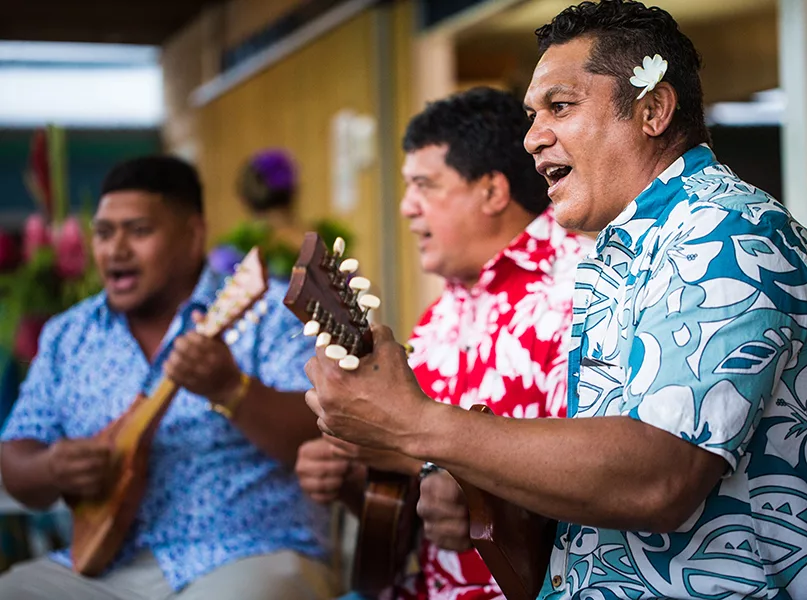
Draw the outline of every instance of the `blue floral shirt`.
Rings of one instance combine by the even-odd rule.
[[[807,336],[807,232],[770,196],[743,182],[716,160],[708,147],[698,146],[677,159],[599,235],[595,251],[579,266],[574,301],[573,340],[570,358],[569,414],[577,418],[612,415],[628,416],[664,430],[725,459],[728,472],[695,513],[675,532],[668,534],[616,531],[566,524],[560,525],[549,572],[554,591],[550,598],[591,599],[726,599],[763,598],[782,600],[807,599],[807,352],[802,352]]]
[[[210,570],[242,557],[288,549],[319,559],[326,559],[329,527],[327,509],[310,504],[299,487],[294,473],[256,448],[225,417],[209,409],[207,400],[181,389],[173,401],[156,434],[151,453],[148,487],[134,526],[114,566],[125,562],[145,548],[153,553],[173,588],[177,591]],[[129,331],[125,318],[109,309],[103,294],[89,299],[49,321],[41,335],[39,351],[4,430],[2,440],[33,439],[50,444],[61,438],[91,437],[126,410],[140,391],[152,392],[161,378],[162,367],[177,336],[192,327],[191,311],[210,306],[222,281],[209,269],[204,272],[189,302],[179,310],[153,363],[149,363]],[[266,296],[270,311],[256,324],[251,324],[230,347],[241,369],[279,391],[302,391],[311,387],[302,367],[313,353],[313,341],[298,334],[302,326],[282,304],[286,284],[272,280]],[[56,561],[70,565],[67,551],[54,554]],[[278,418],[283,418],[282,406],[278,408]]]

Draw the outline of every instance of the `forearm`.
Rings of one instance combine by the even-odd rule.
[[[598,527],[639,531],[661,531],[674,529],[695,510],[714,484],[709,478],[719,479],[722,459],[705,458],[696,453],[707,453],[662,431],[627,417],[610,417],[586,419],[506,419],[477,414],[443,405],[425,407],[420,432],[407,437],[401,449],[409,455],[438,464],[454,475],[507,500],[550,518]],[[718,467],[693,488],[684,484],[701,465],[692,463],[704,460]]]
[[[247,394],[234,413],[233,422],[252,443],[269,455],[290,468],[294,467],[298,448],[304,442],[320,435],[316,422],[316,418],[307,407],[302,392],[279,392],[262,384],[259,380],[252,378]]]
[[[33,509],[45,509],[55,503],[60,497],[60,492],[54,481],[48,462],[48,446],[35,440],[17,440],[0,444],[0,471],[2,475],[3,485],[11,496],[23,504]]]

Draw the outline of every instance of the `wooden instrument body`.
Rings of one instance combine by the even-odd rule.
[[[392,584],[404,570],[406,560],[413,547],[417,522],[416,507],[419,494],[419,487],[417,478],[406,475],[369,469],[354,559],[350,588],[360,593],[375,596]]]
[[[71,555],[74,570],[86,576],[98,576],[115,556],[122,545],[138,512],[148,481],[148,462],[152,440],[162,418],[170,404],[170,400],[163,402],[158,412],[152,413],[149,409],[154,400],[141,394],[123,415],[111,423],[94,437],[107,443],[112,447],[113,461],[113,472],[108,490],[98,499],[69,502],[73,515],[73,531]],[[176,392],[172,389],[171,396]]]
[[[456,479],[465,494],[469,509],[471,541],[495,579],[507,600],[535,600],[541,590],[547,571],[557,528],[557,522],[538,515],[478,488],[463,480]],[[492,414],[489,408],[476,404],[471,410]]]

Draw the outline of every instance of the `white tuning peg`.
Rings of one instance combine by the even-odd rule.
[[[359,365],[359,358],[353,355],[348,355],[338,361],[339,366],[344,370],[348,371],[352,371],[357,369]]]
[[[344,252],[345,248],[345,242],[343,238],[337,237],[333,245],[333,254],[337,256],[341,256]]]
[[[367,310],[374,310],[379,308],[381,303],[380,298],[372,294],[364,294],[358,301],[359,305]]]
[[[268,302],[265,300],[261,300],[255,304],[255,312],[261,315],[266,315],[268,312]]]
[[[347,350],[343,346],[336,344],[331,344],[325,349],[325,353],[328,358],[339,361],[346,357],[348,354]]]
[[[358,270],[359,264],[358,260],[353,258],[343,260],[339,266],[339,270],[344,273],[354,273]]]
[[[237,342],[240,336],[239,332],[233,329],[229,329],[224,336],[224,340],[229,346]]]
[[[319,334],[320,328],[320,323],[314,320],[311,320],[306,323],[304,327],[303,334],[306,336],[315,336]]]
[[[237,330],[241,332],[246,332],[247,328],[247,325],[245,321],[242,320],[238,322],[237,326]]]
[[[364,291],[370,288],[371,283],[368,278],[358,276],[350,279],[349,285],[350,288],[355,291]]]
[[[329,346],[331,339],[331,334],[326,332],[321,332],[317,337],[316,343],[316,347],[320,347]]]
[[[259,321],[259,317],[256,313],[251,310],[246,312],[245,317],[248,321],[256,325]]]

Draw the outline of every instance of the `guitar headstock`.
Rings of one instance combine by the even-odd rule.
[[[358,268],[358,262],[354,259],[343,259],[344,241],[339,237],[334,244],[333,252],[329,252],[319,235],[310,231],[305,237],[298,259],[293,269],[290,283],[284,303],[304,324],[304,335],[317,337],[317,347],[326,347],[326,355],[339,362],[340,367],[346,370],[355,370],[359,364],[359,358],[372,351],[372,336],[367,318],[369,311],[380,307],[380,298],[367,292],[371,284],[366,278],[354,275]]]
[[[243,317],[250,321],[256,322],[258,318],[256,313],[263,314],[268,310],[265,300],[260,300],[268,289],[268,280],[266,270],[257,247],[253,248],[236,267],[234,274],[225,280],[225,285],[217,294],[216,299],[196,328],[197,332],[208,337],[216,337],[229,328],[240,321]],[[237,330],[230,330],[227,335],[232,334],[237,338]],[[250,308],[257,303],[254,313]]]

